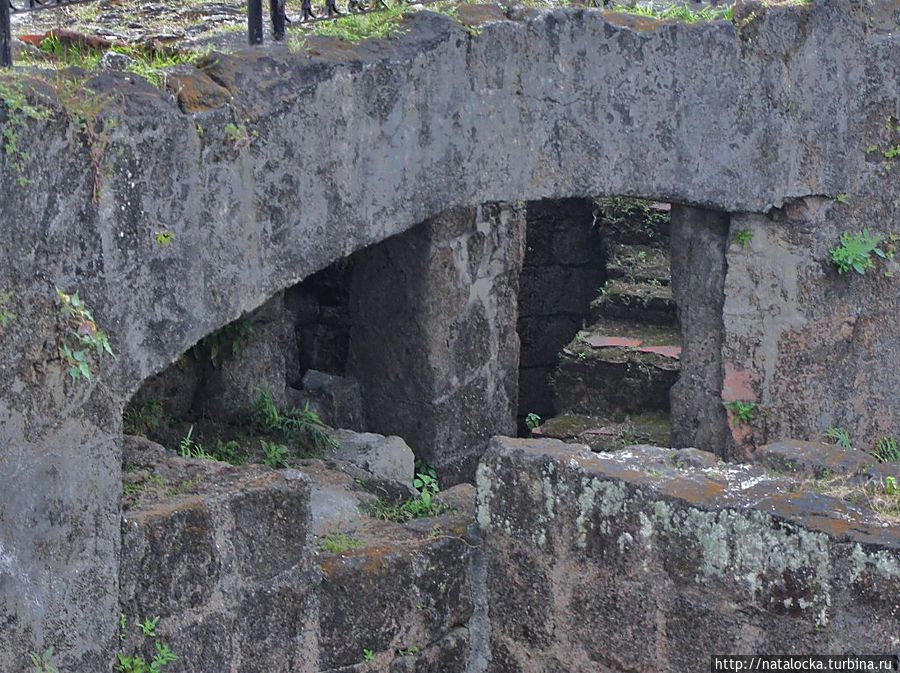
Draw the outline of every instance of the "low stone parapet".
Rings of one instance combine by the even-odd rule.
[[[593,454],[587,447],[555,441],[494,438],[478,473],[478,521],[484,536],[492,641],[492,672],[708,671],[710,655],[734,653],[884,653],[898,650],[900,636],[900,524],[887,512],[816,490],[815,481],[799,490],[797,481],[756,467],[705,460],[699,451],[637,446],[609,454]]]

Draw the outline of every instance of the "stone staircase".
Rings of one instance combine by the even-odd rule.
[[[617,220],[611,227],[602,221],[608,280],[591,305],[591,321],[562,351],[551,381],[557,416],[544,422],[533,434],[589,444],[596,452],[614,450],[630,444],[641,443],[669,446],[669,391],[680,373],[681,335],[671,289],[667,204],[653,204],[634,214],[630,223]]]

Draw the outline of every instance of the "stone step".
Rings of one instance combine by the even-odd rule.
[[[631,283],[650,283],[656,281],[667,287],[671,283],[670,260],[667,247],[663,247],[648,245],[632,245],[614,244],[608,249],[606,268],[608,277],[615,280],[622,279]]]
[[[651,410],[669,411],[669,391],[680,373],[680,344],[677,332],[656,326],[641,331],[633,323],[617,331],[603,327],[615,327],[615,321],[607,320],[578,335],[561,353],[559,363],[551,378],[555,409],[559,412],[604,416],[619,413],[638,413]]]
[[[554,438],[571,443],[587,444],[594,452],[615,451],[636,444],[647,444],[666,447],[670,446],[670,418],[666,412],[655,411],[640,414],[611,417],[565,414],[551,418],[532,430],[532,436]]]
[[[639,323],[649,323],[659,325],[677,326],[678,322],[675,303],[672,297],[671,287],[657,282],[630,282],[626,279],[609,280],[600,290],[600,294],[591,304],[591,318],[596,321],[605,318],[614,318],[627,320]]]

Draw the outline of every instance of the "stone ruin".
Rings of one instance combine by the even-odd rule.
[[[0,118],[29,156],[2,156],[4,245],[0,249],[0,670],[19,673],[50,648],[59,671],[109,671],[120,656],[152,658],[163,643],[178,657],[165,671],[467,673],[707,670],[710,655],[728,653],[896,653],[900,646],[900,513],[890,439],[900,432],[895,242],[899,235],[900,9],[894,0],[816,0],[803,4],[739,3],[733,21],[685,24],[587,8],[540,10],[461,6],[457,19],[421,11],[408,19],[403,35],[353,45],[315,37],[303,54],[278,46],[210,56],[170,77],[169,94],[120,72],[86,74],[100,104],[93,133],[72,122],[70,95],[35,73],[21,79],[23,96],[50,111],[19,125],[8,96]],[[885,252],[863,273],[839,273],[829,256],[845,232],[878,232]],[[75,351],[101,334],[115,354]],[[425,517],[409,513],[422,491],[434,495]],[[839,428],[857,449],[821,443]],[[434,470],[441,492],[422,484]]]

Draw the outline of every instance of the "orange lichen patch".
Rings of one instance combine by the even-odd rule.
[[[643,16],[634,15],[629,13],[609,11],[604,13],[604,17],[610,23],[621,26],[644,32],[650,32],[659,29],[665,22],[661,20]]]
[[[232,97],[229,91],[218,84],[211,78],[203,72],[198,71],[194,73],[182,73],[167,75],[165,82],[166,88],[176,96],[179,106],[183,112],[190,113],[209,110],[221,107],[227,104]]]
[[[507,18],[501,7],[496,4],[460,4],[457,8],[457,18],[460,23],[467,27],[474,27],[495,21],[506,20]]]
[[[664,481],[659,485],[658,490],[663,494],[689,502],[708,506],[721,501],[722,496],[726,494],[726,487],[721,483],[706,478],[696,479],[675,478]]]

